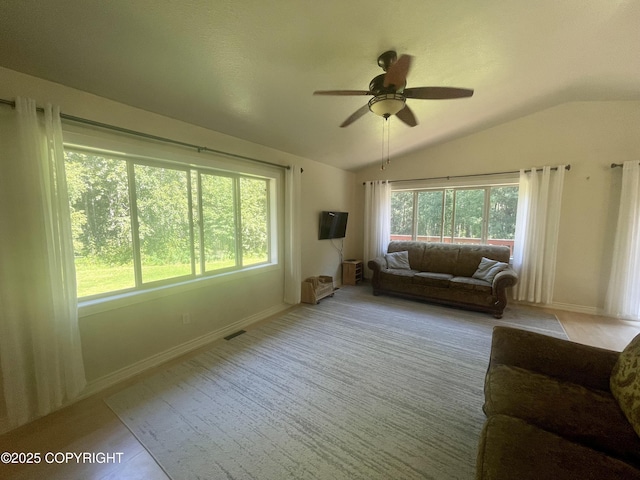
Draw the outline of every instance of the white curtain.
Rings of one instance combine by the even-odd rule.
[[[285,172],[285,263],[284,302],[293,305],[300,303],[301,299],[301,234],[300,230],[301,212],[301,168],[296,166],[292,166]]]
[[[519,192],[513,260],[513,265],[519,276],[519,282],[514,288],[513,293],[516,300],[547,304],[552,302],[556,265],[558,230],[559,232],[561,203],[565,169],[564,164],[554,168],[546,166],[541,169],[532,168],[528,171],[520,170]]]
[[[85,386],[85,379],[78,324],[76,287],[69,206],[64,168],[64,157],[59,109],[48,104],[43,115],[38,115],[34,100],[17,98],[15,112],[2,115],[0,151],[0,363],[5,409],[2,416],[2,429],[10,429],[57,409],[78,395]]]
[[[640,166],[638,161],[627,161],[623,166],[621,195],[617,226],[613,249],[613,259],[607,294],[605,301],[605,310],[607,314],[627,319],[640,320]]]
[[[385,181],[365,182],[364,249],[364,265],[367,265],[368,261],[386,253],[390,235],[390,214],[391,188],[389,182]],[[368,279],[371,277],[371,271],[366,266],[365,273]]]

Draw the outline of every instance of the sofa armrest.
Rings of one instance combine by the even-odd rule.
[[[516,272],[513,268],[510,267],[498,273],[494,278],[492,284],[492,288],[495,294],[498,290],[503,290],[514,285],[518,282],[518,276]]]
[[[618,352],[590,346],[552,337],[538,333],[500,326],[494,327],[491,347],[490,368],[492,364],[502,364],[518,367],[553,377],[562,380],[605,391],[609,391],[609,380],[613,367],[619,356]]]
[[[510,267],[498,273],[494,278],[492,284],[492,294],[496,299],[493,306],[494,312],[494,316],[501,319],[503,311],[506,306],[508,301],[507,296],[507,288],[515,285],[518,281],[518,274]]]
[[[387,266],[386,260],[384,256],[380,256],[373,259],[368,262],[368,266],[372,271],[377,272],[388,267]]]
[[[372,283],[373,293],[375,295],[380,295],[380,271],[387,268],[387,262],[384,256],[380,256],[368,261],[367,265],[372,272],[371,285]]]

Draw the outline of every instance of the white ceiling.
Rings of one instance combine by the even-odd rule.
[[[414,150],[563,102],[578,100],[640,100],[640,0],[384,0],[1,0],[0,5],[0,65],[310,159],[351,170],[380,161],[382,118],[369,113],[345,129],[338,126],[370,97],[320,97],[311,95],[317,89],[367,89],[370,79],[383,72],[375,63],[379,54],[390,49],[415,56],[407,87],[439,85],[476,89],[473,98],[435,101],[408,99],[420,124],[412,129],[397,121],[391,123],[391,155]]]

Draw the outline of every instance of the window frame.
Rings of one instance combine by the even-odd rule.
[[[510,176],[503,178],[495,178],[472,181],[463,183],[457,182],[407,182],[407,186],[392,187],[392,195],[397,192],[409,192],[413,194],[413,216],[411,224],[411,241],[423,241],[418,239],[418,200],[420,192],[442,192],[442,211],[440,223],[440,243],[450,238],[452,244],[456,244],[454,233],[456,201],[456,192],[466,190],[484,190],[484,197],[482,215],[481,244],[488,245],[489,227],[491,204],[491,189],[503,187],[519,187],[518,177]],[[451,232],[451,236],[444,235],[446,228],[445,218],[446,190],[452,190]],[[391,231],[390,237],[395,234]]]
[[[78,298],[79,315],[84,316],[158,298],[167,295],[228,281],[255,275],[282,268],[279,263],[281,244],[280,246],[281,211],[284,183],[284,173],[281,168],[258,165],[251,165],[214,155],[196,155],[183,149],[148,144],[139,140],[112,138],[110,134],[97,136],[73,129],[64,133],[64,149],[107,156],[126,162],[135,282],[136,286]],[[189,246],[191,258],[191,274],[146,282],[141,281],[140,258],[139,236],[134,225],[138,223],[137,198],[135,182],[135,165],[142,165],[186,172],[189,215]],[[236,262],[234,266],[207,271],[200,269],[201,263],[194,251],[202,238],[201,233],[204,227],[201,221],[202,202],[200,189],[191,185],[194,175],[198,178],[203,174],[233,178],[236,240]],[[246,266],[242,265],[242,230],[240,214],[240,178],[265,180],[267,247],[266,261]],[[192,205],[195,194],[199,197],[197,209]]]

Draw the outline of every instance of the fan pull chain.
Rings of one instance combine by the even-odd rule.
[[[384,123],[387,123],[387,156],[386,165],[390,164],[390,123],[388,118],[386,118]]]
[[[385,155],[385,132],[387,119],[383,117],[382,130],[382,139],[381,160],[381,170],[385,170],[385,163],[384,159]]]
[[[382,143],[381,164],[381,170],[385,170],[386,166],[390,164],[390,130],[388,117],[383,117]],[[385,150],[385,137],[386,139],[386,153]],[[386,154],[386,162],[385,159],[385,152]]]

